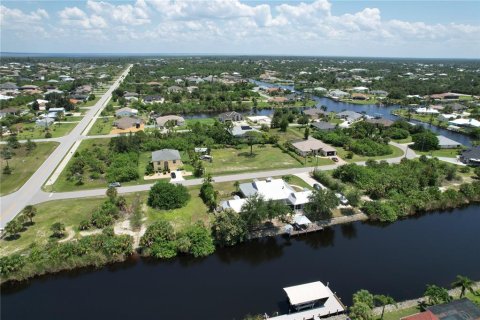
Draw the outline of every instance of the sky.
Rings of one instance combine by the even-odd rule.
[[[0,5],[0,52],[52,53],[107,53],[222,54],[340,56],[451,58],[480,58],[480,1],[370,1],[366,0],[346,1],[321,0],[307,1],[278,0],[274,1],[210,0],[173,0],[99,1],[1,0]]]

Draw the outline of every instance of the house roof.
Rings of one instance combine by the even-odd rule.
[[[359,113],[352,111],[347,110],[336,114],[337,117],[344,117],[349,118],[353,120],[355,120],[363,117],[363,115]]]
[[[326,152],[331,151],[336,151],[336,149],[335,149],[329,145],[321,141],[314,138],[309,138],[309,139],[296,142],[292,143],[292,146],[301,151],[302,152],[309,152],[313,151],[322,150]]]
[[[143,101],[160,101],[164,99],[161,95],[148,95],[150,96],[145,96],[143,99]]]
[[[243,206],[247,200],[248,199],[234,199],[230,200],[224,201],[220,204],[223,209],[231,209],[236,212],[239,213],[240,213]]]
[[[297,305],[306,303],[327,298],[329,298],[332,294],[331,290],[327,287],[320,281],[315,281],[317,282],[313,282],[300,285],[283,288],[287,295],[289,300],[292,305]]]
[[[115,121],[115,124],[117,128],[122,129],[127,129],[135,126],[138,124],[144,123],[143,122],[141,119],[132,117],[124,117]]]
[[[311,125],[316,128],[320,130],[331,130],[335,128],[336,127],[335,125],[328,122],[322,121],[318,121],[320,122],[313,122]]]
[[[311,222],[305,215],[301,214],[296,214],[294,217],[294,223],[300,225],[307,225],[311,224]]]
[[[465,159],[479,159],[480,162],[480,146],[476,146],[464,151],[463,150],[462,157]]]
[[[221,119],[233,119],[231,118],[235,117],[239,116],[243,118],[243,117],[240,113],[233,111],[229,111],[231,112],[226,112],[219,114],[218,118],[219,117]]]
[[[151,157],[152,155],[152,161],[162,161],[179,160],[181,159],[179,151],[174,149],[163,149],[152,152]]]
[[[184,119],[183,117],[174,115],[166,115],[168,116],[163,116],[156,118],[156,121],[157,125],[163,127],[169,121],[176,121],[177,123],[177,125],[182,124],[183,124],[185,120]]]
[[[364,120],[367,122],[373,124],[377,124],[382,125],[386,127],[389,127],[395,123],[391,120],[383,118],[379,118],[381,119],[370,119]]]
[[[309,198],[312,194],[312,191],[308,190],[304,191],[296,192],[291,193],[288,199],[291,204],[294,205],[302,205],[308,203],[309,203]]]
[[[323,109],[315,108],[311,108],[313,109],[308,109],[303,111],[303,114],[311,116],[316,116],[320,114],[325,115],[329,114],[328,113],[328,112],[321,110]]]
[[[281,200],[288,199],[290,194],[294,192],[294,191],[284,180],[280,179],[269,179],[265,180],[260,180],[254,181],[250,183],[242,183],[239,187],[244,196],[249,197],[257,194],[261,196],[266,200]]]
[[[467,298],[462,299],[454,300],[448,303],[437,305],[431,306],[426,309],[431,312],[441,320],[471,319],[476,320],[480,319],[480,307],[475,304]]]
[[[439,145],[442,146],[447,146],[456,145],[460,146],[462,145],[461,143],[446,137],[441,135],[439,135],[437,136],[439,143]]]
[[[123,107],[123,108],[116,110],[115,114],[117,115],[121,113],[126,112],[132,114],[137,114],[139,110],[127,107]]]

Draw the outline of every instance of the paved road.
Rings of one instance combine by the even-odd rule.
[[[276,176],[291,175],[303,175],[316,169],[325,171],[334,169],[341,165],[340,163],[335,163],[335,164],[316,167],[307,167],[283,169],[277,170],[253,172],[225,175],[213,177],[213,182],[229,182],[259,178],[257,179]],[[99,196],[105,196],[106,188],[96,189],[55,193],[37,192],[31,200],[32,205],[52,200],[58,200],[80,198]],[[391,144],[403,150],[404,155],[400,157],[388,159],[384,160],[390,163],[399,163],[405,156],[405,152],[407,151],[406,157],[412,159],[416,157],[416,153],[405,145],[395,143],[391,142]],[[148,191],[154,183],[146,184],[131,186],[127,186],[118,188],[118,192],[122,194],[135,192]],[[193,186],[202,184],[203,180],[202,178],[186,180],[175,182],[187,186]],[[365,165],[364,161],[355,163],[359,165]]]
[[[82,135],[91,122],[101,111],[111,97],[112,92],[116,89],[127,74],[132,66],[131,64],[114,83],[110,87],[94,106],[90,108],[84,117],[74,129],[66,136],[59,140],[60,144],[42,165],[18,191],[0,198],[0,227],[2,228],[11,220],[28,204],[35,204],[34,199],[42,198],[45,193],[40,189],[45,182],[52,174],[73,145],[77,140],[82,139]]]

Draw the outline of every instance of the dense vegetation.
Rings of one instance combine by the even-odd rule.
[[[458,191],[451,189],[442,192],[439,188],[444,181],[451,181],[457,178],[456,166],[442,162],[437,159],[429,159],[422,155],[419,161],[403,159],[399,165],[391,165],[384,161],[380,162],[368,161],[366,166],[359,166],[355,164],[350,164],[339,167],[334,171],[333,176],[345,183],[353,184],[357,188],[362,190],[374,201],[366,201],[363,207],[364,212],[374,220],[387,221],[394,221],[399,217],[413,214],[417,212],[451,208],[473,201],[480,201],[480,182],[476,181],[470,184],[462,184]]]

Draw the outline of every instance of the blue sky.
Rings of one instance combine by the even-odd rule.
[[[480,58],[480,1],[331,1],[327,0],[301,1],[182,0],[88,1],[3,1],[0,6],[1,38],[1,52],[144,53],[188,53],[255,54],[323,55],[359,56]]]

